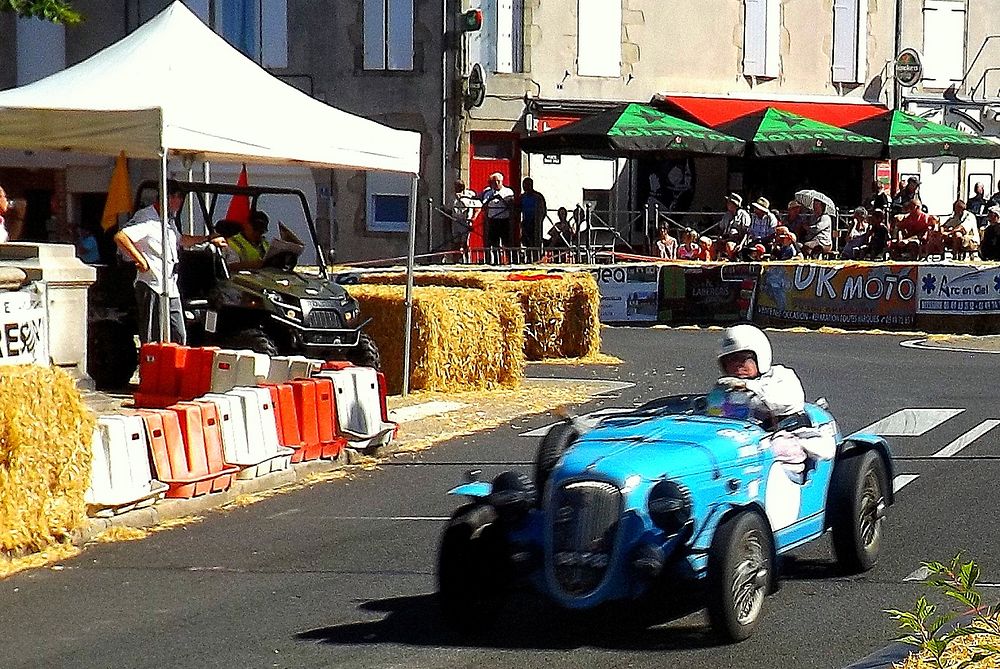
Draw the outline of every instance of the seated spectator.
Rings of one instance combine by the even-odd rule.
[[[658,234],[658,238],[655,244],[656,254],[658,258],[671,260],[676,259],[678,244],[677,240],[669,234],[669,229],[666,227],[660,227]]]
[[[693,229],[688,228],[682,233],[681,240],[681,244],[678,249],[677,254],[677,258],[683,260],[697,260],[701,259],[702,251],[700,243],[697,235]]]
[[[994,261],[1000,261],[1000,205],[992,205],[987,210],[987,226],[983,231],[980,248],[980,256],[983,260]]]
[[[808,217],[803,214],[803,204],[797,200],[793,200],[788,203],[787,212],[783,220],[784,227],[798,239],[803,239],[808,232],[809,222]]]
[[[748,256],[750,261],[755,262],[760,262],[768,259],[767,250],[763,244],[758,243],[750,247]]]
[[[701,236],[699,239],[699,243],[701,250],[701,260],[712,261],[717,259],[713,252],[713,242],[711,238],[706,236]]]
[[[919,198],[915,197],[908,201],[906,205],[908,213],[902,216],[897,216],[895,225],[894,238],[889,244],[890,258],[896,260],[919,260],[923,255],[929,232],[933,226],[933,219],[921,210],[921,203]]]
[[[776,229],[775,240],[771,253],[772,258],[776,260],[792,260],[802,257],[797,244],[795,235],[785,226],[780,226]]]
[[[772,241],[775,230],[778,224],[777,220],[770,211],[770,203],[766,198],[760,197],[750,205],[753,211],[749,228],[748,233],[749,244],[753,245],[758,244],[768,244]]]
[[[972,212],[967,210],[965,202],[959,198],[953,205],[953,215],[944,222],[941,227],[942,245],[951,251],[955,259],[969,257],[979,250],[980,240],[980,234],[976,216]]]
[[[727,211],[720,222],[720,229],[724,230],[737,229],[740,235],[746,235],[749,230],[751,222],[751,218],[748,212],[742,208],[742,197],[735,193],[730,193],[726,199],[726,205]]]
[[[734,261],[737,257],[737,245],[742,236],[736,228],[730,228],[726,233],[715,239],[712,245],[712,258],[721,261]]]
[[[569,213],[566,207],[560,207],[557,212],[557,219],[549,234],[549,239],[546,245],[551,248],[572,248],[575,234],[572,222],[568,219]]]
[[[852,221],[848,230],[846,242],[840,254],[842,258],[849,259],[859,259],[859,249],[867,237],[869,232],[868,213],[864,207],[859,207],[854,210],[852,217]]]
[[[832,231],[833,225],[831,216],[826,211],[826,204],[817,198],[813,202],[813,216],[812,223],[808,227],[804,237],[802,237],[801,250],[804,257],[810,258],[819,257],[832,251]]]
[[[885,212],[881,210],[876,210],[870,215],[868,232],[858,248],[855,258],[863,260],[878,261],[884,260],[890,238],[890,232],[887,226]]]

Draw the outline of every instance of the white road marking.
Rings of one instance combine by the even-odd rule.
[[[317,518],[323,520],[346,521],[432,521],[437,522],[449,520],[450,516],[321,516]]]
[[[919,475],[904,474],[895,476],[893,482],[893,488],[894,494],[898,492],[904,487],[919,477]]]
[[[595,419],[633,411],[635,408],[604,408],[578,417],[583,420]],[[521,434],[518,436],[535,438],[544,436],[558,422],[554,422],[539,428]]]
[[[989,419],[983,422],[971,430],[963,434],[943,448],[932,455],[935,458],[943,458],[953,456],[982,436],[990,431],[1000,424],[1000,420]]]
[[[906,408],[898,411],[858,431],[857,432],[875,434],[881,436],[920,436],[955,416],[964,412],[964,409],[930,408]]]
[[[1000,354],[1000,351],[989,350],[969,349],[955,347],[934,345],[932,346],[927,344],[928,339],[915,339],[906,341],[900,342],[901,346],[909,348],[927,351],[940,351],[957,352],[971,354],[985,353],[988,354]]]
[[[389,411],[389,420],[398,423],[405,423],[421,419],[429,416],[438,415],[464,408],[469,405],[463,403],[440,401],[430,401]]]

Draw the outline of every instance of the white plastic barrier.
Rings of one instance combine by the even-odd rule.
[[[226,392],[237,386],[245,386],[254,385],[267,379],[270,366],[270,358],[266,355],[247,350],[237,350],[221,349],[213,355],[212,383],[211,388],[212,392]]]
[[[253,472],[241,472],[244,478],[261,475],[270,471],[277,471],[289,467],[293,449],[279,445],[275,412],[268,388],[252,387],[237,387],[224,394],[236,400],[233,410],[242,412],[242,419],[245,426],[248,454],[252,454],[249,459],[258,459]]]
[[[140,415],[111,415],[99,417],[94,431],[92,445],[93,454],[90,485],[84,497],[91,516],[109,516],[152,504],[158,499],[163,497],[168,488],[166,484],[154,479],[151,471],[145,425]]]
[[[322,366],[323,360],[306,358],[305,356],[277,356],[271,358],[271,366],[266,381],[270,383],[281,383],[300,378],[308,378]]]
[[[319,372],[317,376],[330,378],[334,387],[335,406],[339,431],[356,448],[366,448],[371,445],[384,445],[391,441],[396,425],[382,420],[380,390],[376,371],[372,368],[351,366],[341,370],[328,370]]]
[[[224,452],[224,462],[241,467],[241,471],[236,478],[252,478],[258,475],[257,466],[270,458],[265,453],[251,451],[249,441],[243,406],[240,398],[221,393],[209,393],[198,399],[211,402],[216,405],[218,412]]]

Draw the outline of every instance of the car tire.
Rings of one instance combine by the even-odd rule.
[[[247,349],[273,357],[278,355],[278,347],[274,339],[266,332],[259,328],[250,328],[237,332],[226,339],[227,345],[238,350],[243,349]]]
[[[708,563],[708,613],[712,627],[724,641],[739,642],[749,637],[757,627],[765,599],[774,577],[770,529],[758,513],[744,511],[723,520],[717,529],[711,545]]]
[[[365,333],[361,333],[356,347],[349,349],[346,356],[349,361],[358,366],[374,368],[376,371],[380,370],[380,353],[376,343],[372,337]]]
[[[494,509],[485,503],[474,503],[459,508],[452,516],[443,533],[439,550],[437,569],[438,599],[442,615],[448,624],[465,634],[484,629],[498,615],[506,588],[508,571],[504,554],[504,545]]]
[[[835,556],[842,569],[848,573],[858,573],[870,570],[876,565],[881,549],[888,482],[885,466],[879,454],[874,449],[848,457],[837,463],[831,482],[830,505],[832,540]]]
[[[536,454],[535,471],[535,485],[537,492],[538,505],[542,503],[546,484],[553,468],[565,452],[580,436],[576,428],[564,421],[553,426],[543,437]]]

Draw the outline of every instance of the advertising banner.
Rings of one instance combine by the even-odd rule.
[[[661,323],[674,324],[727,324],[746,319],[754,283],[762,270],[760,264],[732,264],[697,266],[681,265],[666,265],[660,271],[660,298],[659,319]]]
[[[656,322],[658,313],[658,281],[660,266],[655,264],[613,265],[591,269],[597,281],[601,296],[600,317],[601,322]]]
[[[49,364],[46,312],[41,297],[31,290],[0,293],[0,365],[34,364],[45,365]]]
[[[1000,314],[1000,267],[983,268],[952,266],[921,266],[919,270],[919,285],[917,305],[917,313],[922,314],[977,315],[984,314]]]
[[[766,266],[759,282],[754,313],[756,319],[769,323],[775,322],[810,325],[849,326],[912,326],[916,315],[917,269],[915,265],[815,265],[802,263]]]

